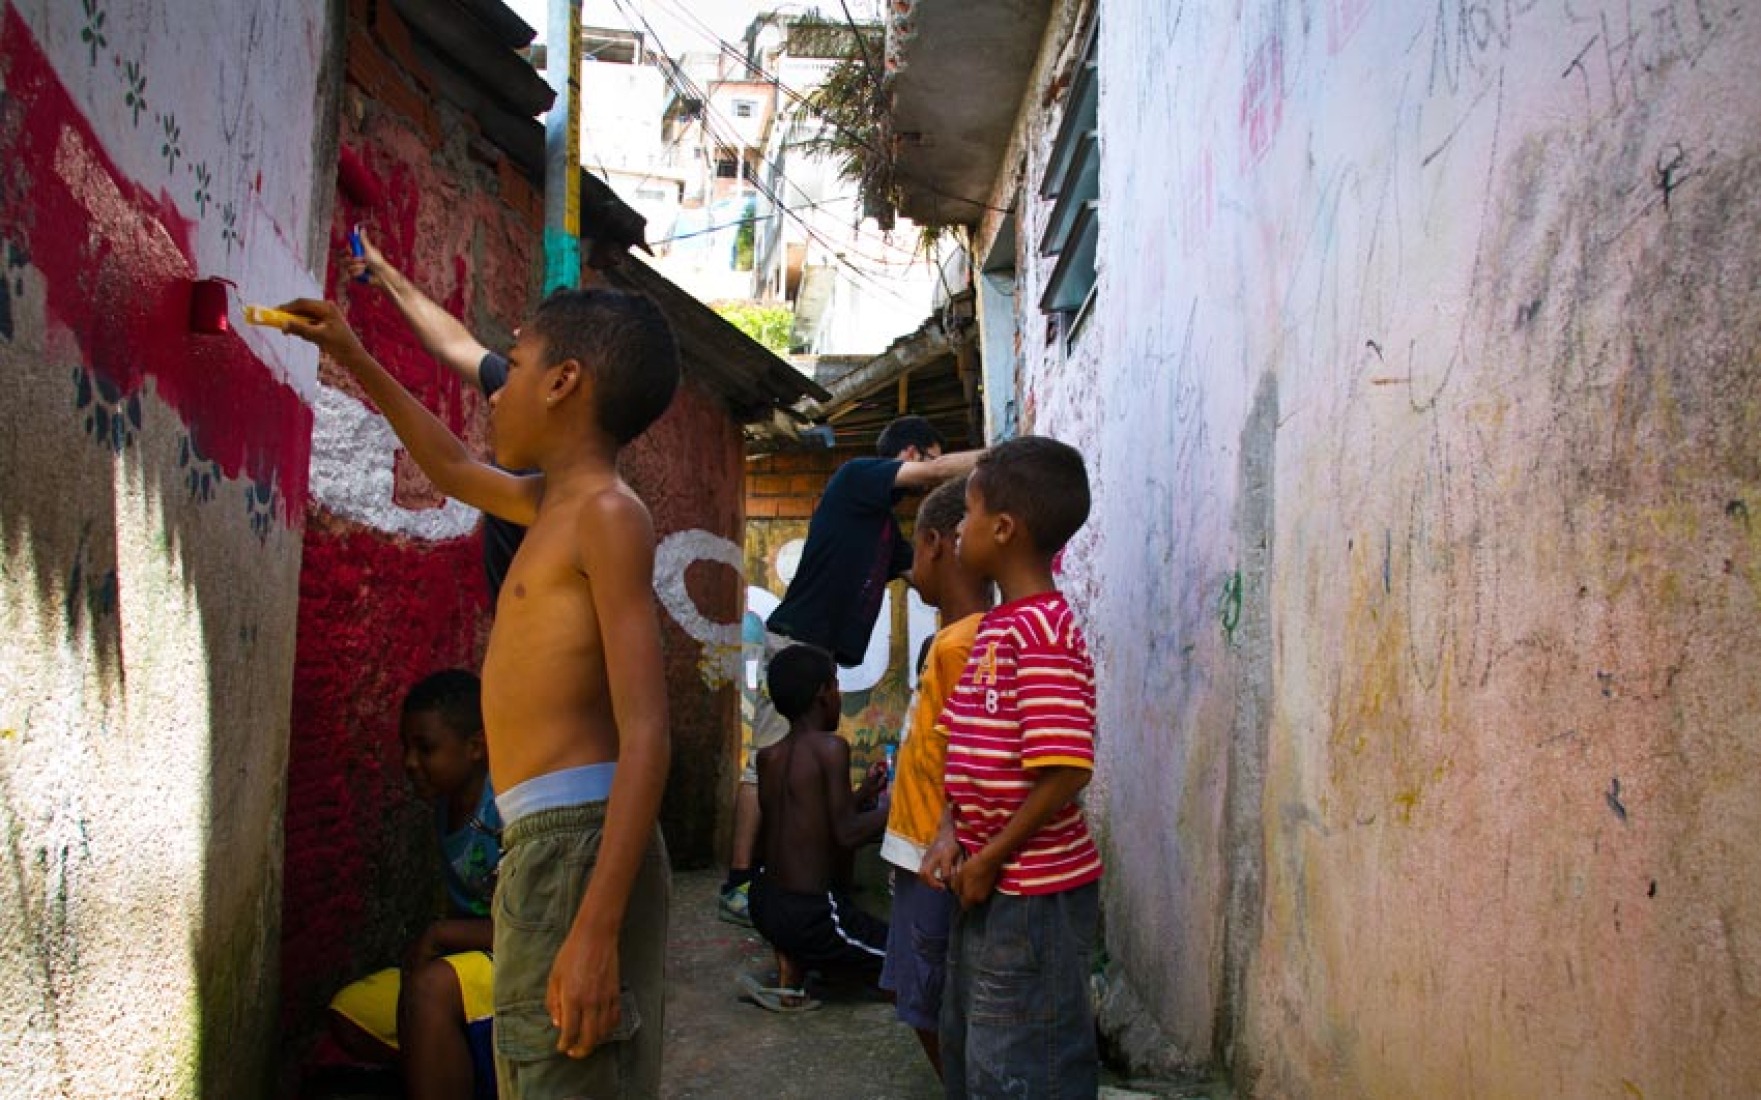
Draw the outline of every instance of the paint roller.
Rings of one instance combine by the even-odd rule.
[[[383,185],[361,157],[344,145],[339,151],[338,164],[338,184],[340,192],[357,213],[377,206],[383,198]],[[361,239],[358,221],[348,230],[347,239],[351,253],[357,258],[364,258],[364,248]],[[364,270],[354,281],[361,283],[369,282]]]
[[[377,205],[383,198],[384,186],[359,155],[346,147],[341,147],[338,160],[338,186],[343,196],[357,212]],[[226,319],[227,286],[235,286],[229,280],[214,278],[196,281],[193,288],[191,310],[191,331],[203,334],[221,334],[231,331]],[[274,328],[285,332],[289,323],[299,319],[286,311],[254,304],[245,304],[242,311],[244,320],[252,325]],[[354,256],[363,257],[364,251],[358,222],[348,232],[348,244]],[[368,282],[364,271],[355,281]]]

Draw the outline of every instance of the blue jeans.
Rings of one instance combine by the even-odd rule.
[[[946,1095],[951,1100],[1010,1098],[1014,1100],[1066,1100],[1098,1095],[1098,1060],[1088,980],[1098,920],[1098,883],[1060,893],[1034,896],[995,894],[983,904],[956,914],[950,936],[940,1033]]]

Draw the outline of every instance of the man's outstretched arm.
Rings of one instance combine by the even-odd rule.
[[[343,267],[351,279],[365,272],[371,284],[379,286],[392,300],[426,351],[471,386],[480,386],[480,364],[488,349],[470,333],[463,323],[432,300],[384,257],[363,231],[357,231],[363,252],[361,257],[343,257]]]
[[[985,450],[980,449],[950,453],[935,458],[906,461],[900,465],[894,480],[895,487],[899,489],[928,488],[971,472]]]

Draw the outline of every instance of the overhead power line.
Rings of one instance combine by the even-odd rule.
[[[851,262],[845,253],[853,250],[829,241],[763,182],[748,175],[747,182],[768,199],[776,210],[795,221],[809,237],[827,250],[833,258],[871,288],[892,298],[911,309],[918,309],[921,305],[906,298],[895,289],[880,282],[869,272]],[[746,147],[738,136],[738,126],[733,127],[735,133],[732,139],[715,125],[718,115],[709,97],[678,64],[663,67],[663,73],[670,72],[669,80],[682,97],[699,101],[703,106],[701,121],[706,133],[722,146],[736,150]],[[640,22],[665,56],[669,53],[657,32],[642,13],[626,7],[625,0],[613,0],[626,18]],[[856,252],[871,264],[887,266],[887,261]],[[772,164],[781,180],[785,175]]]

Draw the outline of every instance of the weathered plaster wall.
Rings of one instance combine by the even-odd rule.
[[[1402,4],[1364,0],[1216,5],[1117,0],[1102,9],[1100,297],[1083,344],[1092,374],[1031,345],[1021,387],[1033,428],[1076,441],[1090,455],[1098,493],[1086,551],[1068,563],[1099,661],[1108,948],[1177,1061],[1230,1057],[1246,1090],[1256,1095],[1747,1095],[1761,1088],[1761,871],[1748,853],[1757,827],[1761,551],[1750,516],[1761,479],[1758,115],[1751,71],[1761,25],[1750,5],[1694,0]],[[1057,108],[1029,111],[1019,137],[1035,185]],[[1043,269],[1027,261],[1017,301],[1035,303]],[[1029,103],[1058,71],[1052,42]]]
[[[742,559],[744,436],[719,398],[698,383],[686,381],[668,412],[625,451],[623,474],[652,510],[660,543],[655,570],[667,664],[673,764],[660,818],[675,868],[705,867],[718,861],[738,770],[741,585]]]
[[[36,2],[0,4],[0,232],[7,248],[0,295],[0,804],[7,839],[0,888],[0,1092],[9,1097],[250,1096],[266,1092],[273,1041],[284,769],[297,580],[315,382],[313,357],[259,331],[196,337],[188,329],[192,277],[228,276],[253,300],[273,301],[315,289],[314,178],[324,146],[311,120],[327,113],[329,49],[323,5]],[[291,101],[319,108],[290,115]]]

